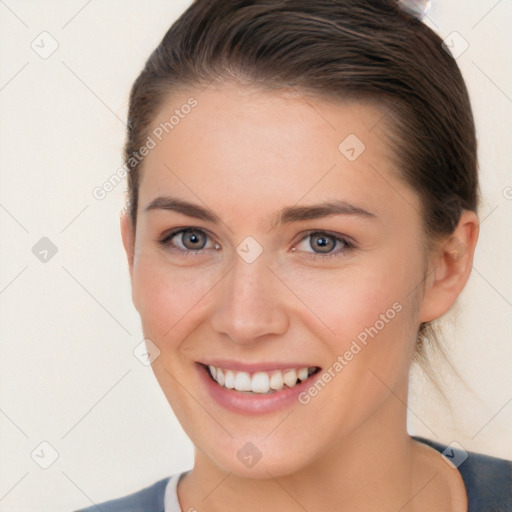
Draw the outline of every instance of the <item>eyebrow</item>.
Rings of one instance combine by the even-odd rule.
[[[171,197],[157,197],[147,205],[144,211],[148,212],[152,210],[165,210],[174,211],[190,217],[213,223],[219,223],[220,219],[216,214],[207,208],[203,207],[182,199]]]
[[[306,206],[292,206],[283,208],[278,214],[273,223],[271,230],[276,228],[279,225],[289,224],[295,222],[314,220],[334,215],[347,215],[371,219],[376,219],[376,215],[362,208],[344,201],[338,200],[334,200]],[[220,217],[208,208],[201,206],[179,198],[166,196],[166,197],[161,196],[156,198],[149,203],[144,210],[146,212],[153,210],[163,210],[174,211],[193,218],[217,224],[221,222]]]

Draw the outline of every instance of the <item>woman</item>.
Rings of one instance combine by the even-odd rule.
[[[197,0],[171,28],[151,57],[132,88],[125,158],[129,173],[130,206],[120,225],[129,264],[134,303],[139,313],[154,373],[178,419],[195,446],[194,468],[125,498],[98,505],[101,510],[176,511],[286,510],[473,511],[512,510],[512,463],[408,435],[406,425],[409,370],[413,360],[424,357],[424,346],[436,342],[432,322],[449,310],[468,281],[478,236],[478,187],[475,132],[468,95],[457,65],[435,33],[391,0],[356,1],[352,0]]]

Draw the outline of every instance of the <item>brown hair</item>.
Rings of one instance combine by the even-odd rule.
[[[130,216],[135,230],[142,160],[132,158],[145,143],[150,127],[164,100],[177,88],[203,86],[215,81],[231,80],[264,88],[294,88],[304,93],[342,101],[372,102],[385,108],[396,159],[401,176],[420,196],[426,233],[430,240],[452,233],[463,210],[477,210],[478,184],[475,128],[467,89],[455,60],[443,47],[441,38],[422,22],[401,9],[395,0],[196,0],[172,26],[147,61],[131,90],[126,144],[124,153],[128,174]],[[431,324],[421,324],[418,335],[417,357],[421,359],[425,338],[435,341]]]

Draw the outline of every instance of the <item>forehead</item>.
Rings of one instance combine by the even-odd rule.
[[[400,180],[391,145],[386,134],[387,126],[383,109],[373,105],[351,102],[338,102],[306,96],[294,90],[264,91],[246,87],[225,85],[213,88],[181,90],[170,95],[153,122],[149,133],[154,142],[154,147],[145,158],[140,193],[140,206],[165,193],[180,194],[190,199],[199,198],[214,209],[234,216],[245,213],[263,214],[263,207],[277,209],[292,204],[337,199],[346,200],[373,211],[388,210],[391,203],[404,207],[419,206],[416,194]]]

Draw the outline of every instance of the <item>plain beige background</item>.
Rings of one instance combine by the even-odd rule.
[[[123,205],[124,181],[99,200],[92,192],[119,172],[129,89],[150,52],[189,2],[176,0],[157,1],[85,0],[36,2],[0,0],[0,106],[1,110],[0,147],[1,178],[0,199],[1,244],[0,291],[2,355],[0,365],[1,398],[0,427],[2,462],[0,466],[0,511],[5,512],[32,511],[67,511],[131,492],[164,477],[191,467],[193,451],[149,370],[132,353],[142,340],[138,316],[131,303],[129,280],[118,228],[118,214]],[[414,372],[409,413],[409,432],[448,443],[455,440],[466,449],[512,458],[512,272],[509,264],[512,251],[512,153],[511,149],[512,87],[511,37],[512,7],[510,0],[434,0],[426,22],[452,45],[470,89],[479,136],[482,186],[481,236],[471,279],[445,329],[446,342],[456,366],[473,392],[456,379],[442,374],[451,409],[443,402],[420,373]]]

